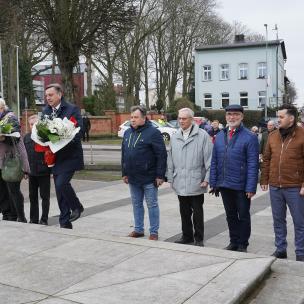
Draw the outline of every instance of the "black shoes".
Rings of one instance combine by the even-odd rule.
[[[60,228],[71,229],[73,229],[72,223],[68,223],[60,225]]]
[[[241,245],[239,245],[237,249],[238,252],[247,252],[247,246]]]
[[[239,246],[235,244],[230,243],[227,247],[224,248],[224,249],[232,251],[238,251]]]
[[[279,259],[287,259],[287,252],[285,251],[279,251],[277,250],[271,255]]]
[[[47,227],[48,223],[48,222],[49,221],[45,220],[40,219],[39,224],[42,225],[46,225]]]
[[[195,241],[194,244],[196,246],[204,247],[204,241],[202,240],[200,241]]]
[[[80,219],[81,214],[84,210],[83,206],[81,204],[79,209],[77,209],[73,210],[70,217],[70,222],[72,222],[78,219],[79,217]]]
[[[29,223],[32,224],[38,224],[38,221],[32,220],[30,220]]]
[[[175,241],[174,243],[181,244],[190,244],[194,242],[194,240],[192,239],[186,239],[182,237],[181,238]]]
[[[20,218],[17,218],[17,222],[27,223],[27,219],[24,217]]]
[[[304,256],[301,256],[297,255],[296,257],[296,261],[304,262]]]

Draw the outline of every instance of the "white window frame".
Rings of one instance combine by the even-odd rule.
[[[248,78],[248,63],[241,63],[238,65],[239,71],[239,80],[247,80]]]
[[[229,80],[230,77],[229,64],[221,64],[220,67],[220,80],[224,81],[225,80]]]
[[[258,107],[260,107],[264,108],[266,103],[266,91],[258,91]],[[264,102],[262,105],[262,101],[264,98]],[[261,94],[262,93],[264,94]]]
[[[204,65],[202,68],[202,81],[211,81],[212,79],[212,69],[211,65]]]
[[[210,93],[205,93],[204,96],[204,108],[212,108],[212,94]],[[210,106],[206,106],[206,101],[210,101]],[[209,97],[206,97],[207,94]]]
[[[228,92],[222,92],[221,95],[221,104],[222,108],[226,108],[230,103],[230,96]],[[228,104],[224,105],[223,102],[225,101],[228,100]],[[227,96],[222,96],[224,95],[229,95]]]
[[[257,78],[261,79],[265,79],[267,75],[267,67],[266,62],[259,62],[257,65]]]
[[[240,97],[240,105],[243,107],[248,107],[248,92],[243,91],[239,93]],[[246,100],[247,102],[247,104],[245,105],[242,104],[242,100],[243,101]],[[247,94],[243,96],[242,95],[242,94]]]

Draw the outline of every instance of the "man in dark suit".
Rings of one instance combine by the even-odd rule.
[[[83,124],[83,140],[85,143],[86,139],[88,143],[89,141],[89,134],[91,127],[91,123],[89,118],[86,113],[82,116]]]
[[[57,152],[55,165],[52,169],[58,203],[60,211],[59,223],[61,228],[65,228],[72,229],[72,222],[78,219],[84,210],[70,182],[75,172],[75,171],[82,170],[84,166],[83,153],[81,142],[81,132],[79,132],[69,144]],[[72,116],[75,118],[79,127],[83,128],[80,110],[78,107],[64,100],[63,95],[63,91],[61,85],[55,83],[47,86],[45,92],[46,100],[48,104],[43,111],[43,115],[54,116],[62,119],[66,116],[69,120]]]

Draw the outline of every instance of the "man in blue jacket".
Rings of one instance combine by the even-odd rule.
[[[144,212],[143,199],[145,198],[147,204],[150,224],[150,240],[158,240],[159,218],[158,193],[158,187],[164,182],[166,169],[167,153],[163,138],[159,130],[153,126],[149,120],[147,120],[145,107],[140,106],[133,106],[131,109],[131,127],[125,132],[122,144],[122,178],[125,183],[129,185],[133,208],[135,228],[128,236],[136,238],[144,236]]]
[[[78,219],[84,210],[70,182],[75,172],[75,171],[82,170],[84,166],[83,153],[81,142],[81,132],[79,132],[70,143],[56,153],[56,160],[55,165],[52,169],[58,203],[60,211],[59,223],[61,228],[65,228],[72,229],[72,222]],[[43,111],[43,115],[54,116],[62,119],[66,116],[69,120],[72,116],[77,122],[77,126],[81,127],[82,131],[82,120],[79,108],[76,106],[64,100],[62,87],[59,84],[55,83],[47,86],[45,92],[46,99],[48,104]]]
[[[210,178],[211,193],[221,194],[225,210],[229,229],[230,243],[225,249],[234,251],[247,252],[248,241],[250,236],[251,230],[250,208],[251,198],[255,195],[258,180],[259,158],[259,145],[257,136],[244,127],[242,123],[244,117],[242,105],[229,105],[226,109],[226,119],[228,127],[221,131],[217,136],[215,141],[211,163]]]

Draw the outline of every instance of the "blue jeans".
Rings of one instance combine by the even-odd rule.
[[[273,219],[273,224],[275,235],[275,245],[278,251],[285,251],[287,248],[287,239],[286,241],[287,231],[286,216],[287,206],[288,206],[294,225],[294,227],[296,255],[304,256],[304,197],[300,196],[300,187],[285,188],[281,188],[270,186],[270,195],[272,211]]]
[[[139,233],[144,233],[144,208],[143,204],[144,196],[146,201],[148,209],[149,218],[150,224],[150,234],[158,234],[159,224],[159,216],[158,193],[158,188],[153,185],[155,184],[152,183],[140,186],[132,184],[129,184],[132,202],[135,226],[135,231]]]

